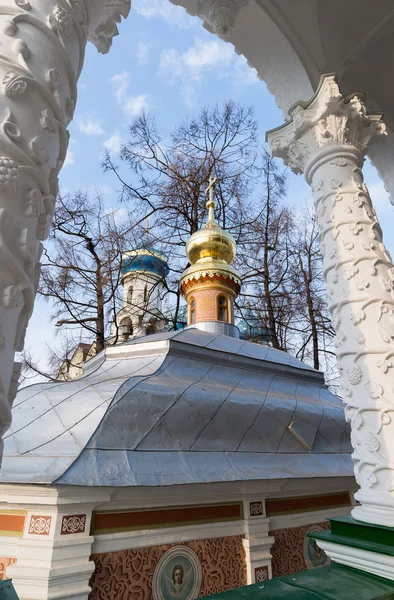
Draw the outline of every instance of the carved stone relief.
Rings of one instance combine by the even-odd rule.
[[[328,530],[330,526],[328,522],[323,522],[312,526],[308,525],[299,527],[270,531],[272,532],[268,533],[276,539],[270,551],[272,556],[272,576],[275,577],[301,572],[314,567],[329,563],[329,560],[321,549],[318,548],[310,538],[306,535],[309,530]],[[317,550],[314,550],[315,546]]]
[[[394,362],[394,302],[393,283],[394,267],[390,256],[383,243],[381,229],[362,175],[363,156],[374,139],[384,138],[385,128],[380,115],[368,115],[361,99],[356,96],[347,101],[341,95],[333,76],[324,79],[318,92],[310,104],[297,106],[292,113],[292,120],[284,126],[268,134],[273,154],[280,157],[296,172],[304,172],[315,198],[315,210],[324,262],[324,274],[332,320],[336,331],[336,349],[341,376],[346,418],[352,427],[351,439],[354,450],[353,457],[356,480],[361,488],[355,497],[362,504],[353,509],[353,515],[362,520],[394,527],[394,387],[391,381],[391,372]]]
[[[204,24],[205,28],[214,33],[225,40],[229,39],[235,28],[239,11],[245,6],[247,5],[249,0],[199,0],[197,7],[197,15],[204,19]]]
[[[161,557],[172,548],[185,546],[191,550],[197,555],[202,570],[202,580],[199,592],[199,597],[217,593],[242,586],[247,585],[246,565],[245,554],[242,542],[242,536],[227,537],[187,542],[181,545],[171,544],[108,553],[92,556],[97,566],[90,582],[92,590],[88,600],[108,600],[125,595],[136,600],[152,600],[152,587],[154,571]]]

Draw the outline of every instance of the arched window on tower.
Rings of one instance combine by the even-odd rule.
[[[148,296],[148,292],[147,283],[144,288],[144,305],[146,305]]]
[[[119,341],[127,341],[133,334],[133,329],[132,320],[128,317],[124,317],[126,318],[122,319],[119,325],[118,336],[119,334]]]
[[[134,286],[130,286],[128,290],[127,297],[127,303],[128,305],[132,305],[133,287]]]
[[[226,296],[222,295],[221,294],[218,298],[218,319],[219,321],[228,322],[229,320],[228,300]]]
[[[189,305],[190,323],[190,324],[194,324],[196,321],[195,322],[196,317],[195,310],[196,306],[195,299],[193,296],[190,300]]]

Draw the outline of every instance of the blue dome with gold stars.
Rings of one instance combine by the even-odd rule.
[[[156,275],[161,278],[165,278],[169,272],[169,268],[166,255],[151,247],[147,246],[147,247],[125,252],[122,257],[122,262],[121,273],[122,279],[130,273],[133,272],[148,272]]]

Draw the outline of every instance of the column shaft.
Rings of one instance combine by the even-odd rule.
[[[394,499],[389,489],[393,487],[394,447],[394,390],[391,381],[394,364],[394,301],[392,289],[393,264],[382,240],[382,234],[369,193],[364,183],[361,169],[363,158],[359,149],[349,146],[330,146],[324,154],[314,158],[305,170],[315,198],[315,210],[324,262],[324,272],[330,311],[336,332],[336,350],[341,377],[346,417],[352,426],[353,459],[356,479],[362,489],[355,496],[363,504],[353,509],[353,517],[372,522],[376,519],[394,527]],[[384,509],[385,501],[389,510]]]
[[[363,157],[371,142],[385,132],[380,115],[368,115],[362,100],[355,96],[347,102],[341,95],[333,76],[324,77],[318,91],[310,103],[297,106],[293,111],[291,120],[283,127],[268,133],[268,138],[274,155],[282,157],[296,173],[303,172],[312,188],[324,262],[324,273],[331,316],[336,333],[336,351],[342,379],[342,388],[346,418],[351,424],[351,436],[355,474],[360,490],[354,495],[361,504],[352,510],[354,518],[381,525],[394,526],[394,389],[393,381],[394,365],[394,304],[393,283],[394,267],[382,240],[382,232],[362,175]]]

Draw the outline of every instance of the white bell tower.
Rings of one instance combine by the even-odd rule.
[[[147,247],[123,253],[122,259],[122,275],[121,282],[123,286],[123,294],[122,307],[117,314],[112,326],[112,336],[116,337],[118,331],[118,342],[123,342],[127,340],[165,330],[168,324],[162,313],[161,307],[164,288],[165,278],[169,271],[166,256],[151,247]]]

